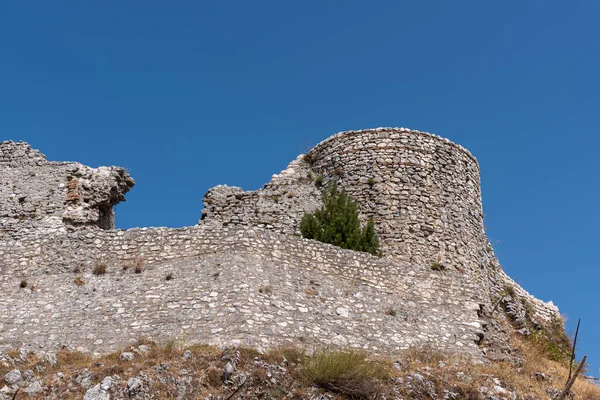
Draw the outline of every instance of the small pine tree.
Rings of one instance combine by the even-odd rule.
[[[356,203],[343,189],[339,190],[336,183],[330,183],[323,194],[323,206],[312,213],[304,214],[300,224],[300,230],[303,237],[335,245],[347,249],[367,252],[375,255],[379,254],[379,242],[374,227],[374,223],[372,219],[361,229],[358,214],[358,207]]]

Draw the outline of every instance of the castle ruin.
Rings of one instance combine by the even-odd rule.
[[[498,319],[509,318],[515,327],[527,330],[524,320],[542,327],[559,319],[558,308],[531,296],[503,272],[484,233],[478,161],[464,148],[438,136],[403,128],[381,128],[337,133],[298,158],[260,190],[246,192],[236,187],[218,186],[207,191],[199,225],[185,228],[142,228],[115,230],[113,209],[135,182],[121,167],[90,168],[77,163],[50,162],[26,143],[2,142],[0,150],[0,347],[30,344],[49,351],[63,346],[98,352],[111,351],[141,337],[225,345],[273,346],[301,342],[308,346],[350,346],[381,353],[425,345],[478,358],[508,357],[507,334]],[[385,256],[380,258],[301,238],[298,233],[301,216],[318,208],[322,198],[314,179],[337,182],[361,205],[361,220],[373,219]],[[508,317],[493,312],[501,300]],[[99,264],[106,266],[107,274],[92,273]]]

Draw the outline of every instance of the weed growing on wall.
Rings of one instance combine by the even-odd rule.
[[[107,266],[106,262],[98,260],[97,260],[95,261],[94,261],[92,273],[97,276],[106,274],[107,270]]]
[[[324,180],[323,174],[318,174],[315,180],[315,184],[317,187],[321,187],[323,186]]]

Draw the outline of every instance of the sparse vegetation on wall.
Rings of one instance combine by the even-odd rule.
[[[107,266],[106,262],[98,260],[97,260],[95,261],[94,261],[92,273],[97,276],[106,274],[107,270]]]
[[[441,262],[435,261],[437,262],[432,263],[431,268],[432,270],[437,271],[442,271],[446,268],[445,267]]]
[[[336,183],[330,183],[323,194],[323,206],[313,213],[305,214],[301,221],[300,228],[303,237],[335,245],[343,248],[366,252],[376,255],[379,253],[379,241],[374,228],[374,224],[371,219],[365,227],[361,229],[357,204],[345,191],[338,188]]]
[[[532,330],[531,340],[546,356],[549,360],[566,363],[569,359],[572,349],[572,344],[570,339],[565,333],[562,320],[556,318],[547,326],[540,329],[536,329]]]
[[[324,182],[324,179],[323,174],[318,174],[316,178],[315,179],[315,185],[318,187],[322,187]]]

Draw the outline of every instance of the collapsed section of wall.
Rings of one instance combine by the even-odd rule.
[[[200,224],[218,227],[235,226],[251,226],[268,229],[279,233],[294,234],[299,234],[299,222],[305,213],[314,211],[321,204],[321,192],[314,182],[315,176],[305,161],[303,156],[299,156],[296,160],[292,161],[286,169],[279,174],[273,176],[272,180],[261,189],[254,191],[244,191],[240,188],[221,185],[210,189],[204,196],[204,207]]]
[[[0,186],[0,230],[17,232],[24,229],[36,228],[55,229],[73,229],[95,227],[103,229],[114,229],[114,219],[113,206],[125,200],[124,195],[134,185],[134,181],[123,168],[115,167],[91,168],[75,162],[49,162],[44,155],[30,147],[26,142],[0,142],[0,175],[2,179]]]

